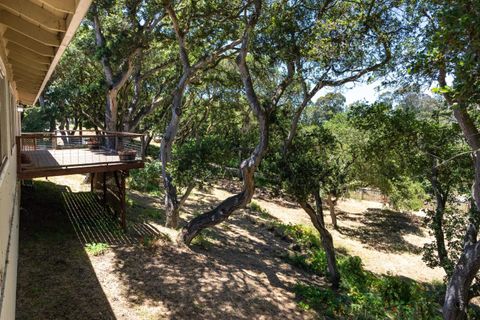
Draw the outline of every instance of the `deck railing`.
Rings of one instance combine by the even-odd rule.
[[[17,143],[19,171],[43,170],[47,169],[64,168],[87,166],[99,166],[103,165],[108,166],[114,164],[144,162],[145,139],[144,135],[124,132],[110,132],[104,131],[100,132],[86,131],[54,131],[56,132],[26,133],[16,137]]]

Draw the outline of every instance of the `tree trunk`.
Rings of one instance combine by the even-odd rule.
[[[448,283],[443,308],[443,316],[445,320],[462,320],[467,319],[467,309],[470,297],[469,290],[472,282],[480,267],[480,244],[477,240],[477,231],[474,225],[472,223],[468,229],[464,249]]]
[[[179,202],[178,207],[179,209],[182,208],[188,198],[193,190],[195,186],[193,183],[192,184],[188,186],[185,192],[182,196]]]
[[[467,309],[470,297],[469,292],[473,280],[480,268],[480,243],[477,243],[477,231],[474,225],[470,223],[466,236],[466,243],[463,251],[454,269],[447,286],[446,294],[443,309],[443,316],[445,320],[459,320],[467,318]],[[474,154],[474,167],[475,171],[472,191],[472,195],[478,212],[480,208],[480,150],[480,139],[479,132],[473,120],[464,106],[458,106],[454,108],[454,115],[458,122],[462,130],[464,136]],[[445,75],[439,79],[440,86],[445,86]]]
[[[72,129],[73,130],[70,130],[70,126],[68,123],[67,131],[68,135],[72,136],[75,135],[76,132],[78,128],[79,120],[78,122],[78,117],[74,117],[74,125]]]
[[[467,310],[470,298],[469,291],[475,276],[478,272],[480,268],[480,243],[477,242],[477,231],[474,225],[470,223],[466,237],[466,243],[462,253],[452,273],[448,283],[443,308],[443,316],[445,320],[460,320],[467,319]],[[480,152],[476,152],[475,159],[475,183],[477,186],[479,182],[478,175],[480,172]],[[474,185],[473,192],[477,209],[480,207],[477,200],[480,199],[478,189]]]
[[[313,224],[320,234],[322,245],[325,251],[327,259],[328,276],[334,290],[338,290],[340,283],[340,274],[338,270],[336,261],[335,250],[333,243],[333,239],[329,231],[325,227],[323,221],[323,212],[321,200],[319,196],[315,196],[317,212],[305,201],[298,201],[302,208],[309,216]]]
[[[160,147],[160,152],[159,156],[162,163],[162,174],[165,192],[165,204],[166,226],[172,228],[177,228],[179,216],[179,207],[177,195],[177,191],[172,178],[168,171],[168,166],[171,160],[171,157],[173,142],[178,130],[179,125],[182,112],[182,105],[183,95],[187,85],[190,75],[190,71],[186,71],[183,75],[178,84],[173,99],[172,103],[171,118],[162,139]]]
[[[448,253],[446,249],[444,233],[443,228],[443,220],[445,208],[445,203],[440,203],[438,198],[433,219],[434,234],[436,243],[437,250],[437,254],[439,259],[440,264],[445,271],[447,275],[451,275],[452,269],[451,262],[448,256]]]
[[[146,157],[148,153],[148,149],[152,140],[153,140],[154,136],[148,133],[147,132],[146,140],[145,138],[145,143],[143,151],[143,157]]]
[[[327,203],[329,207],[330,214],[332,225],[334,229],[338,229],[337,219],[335,209],[335,208],[337,200],[335,197],[335,200],[333,199],[331,194],[328,194]]]
[[[118,106],[117,97],[119,91],[125,84],[128,78],[130,77],[134,70],[133,60],[140,55],[143,49],[141,43],[136,43],[136,48],[124,59],[120,65],[124,64],[128,67],[119,70],[115,75],[110,61],[111,57],[105,49],[106,45],[106,41],[102,29],[96,4],[92,4],[93,20],[93,25],[95,33],[95,41],[97,48],[101,50],[102,54],[100,58],[107,88],[106,95],[105,118],[105,129],[108,131],[116,131],[117,129]],[[114,139],[110,137],[107,141],[107,145],[110,149],[114,149]]]
[[[51,132],[55,132],[56,128],[56,122],[54,117],[50,117],[49,126],[49,131]]]
[[[477,240],[477,228],[472,224],[470,224],[466,234],[465,245],[462,253],[452,273],[448,283],[443,308],[443,316],[445,320],[460,320],[467,319],[467,312],[469,301],[471,297],[469,293],[473,280],[480,269],[480,244]],[[480,208],[480,151],[475,152],[475,179],[473,189],[473,196],[477,210]]]
[[[243,187],[240,193],[230,197],[223,201],[215,208],[192,219],[183,229],[179,236],[179,240],[188,246],[194,237],[201,231],[206,228],[216,225],[224,221],[234,212],[239,209],[244,207],[251,202],[255,190],[254,179],[254,175],[257,168],[261,162],[266,151],[268,143],[268,126],[266,117],[263,113],[259,118],[260,134],[260,141],[251,155],[241,163],[241,168],[243,180]]]
[[[246,31],[243,36],[241,49],[239,54],[236,59],[248,103],[258,121],[259,131],[259,141],[256,147],[249,157],[243,161],[240,166],[243,180],[243,187],[240,193],[230,197],[222,202],[215,208],[192,219],[183,229],[179,236],[179,241],[188,245],[197,234],[204,229],[215,225],[224,221],[234,212],[238,209],[243,208],[251,201],[255,190],[254,177],[257,168],[260,164],[267,150],[269,139],[269,128],[267,112],[261,104],[256,94],[251,76],[246,62],[248,39],[249,32]],[[253,28],[260,10],[260,5],[258,1],[256,4],[256,14],[252,16],[247,28]]]
[[[65,126],[65,119],[63,119],[60,121],[59,128],[60,136],[64,145],[68,145],[68,141],[66,137]]]
[[[319,192],[314,192],[314,196],[316,208],[317,216],[319,219],[320,224],[323,226],[325,226],[324,216],[323,211],[323,206],[321,198]]]
[[[105,127],[107,131],[112,131],[112,132],[116,131],[117,121],[117,108],[118,110],[117,101],[117,95],[116,91],[110,89],[110,90],[107,91],[106,96],[105,122]]]
[[[435,239],[437,251],[437,255],[439,260],[440,265],[445,271],[448,277],[450,276],[453,268],[452,263],[448,256],[448,253],[446,249],[444,232],[443,227],[443,221],[447,198],[447,194],[444,194],[443,189],[438,180],[438,161],[434,158],[432,169],[430,181],[433,190],[435,195],[436,200],[435,207],[435,212],[432,220],[433,224],[433,228]]]

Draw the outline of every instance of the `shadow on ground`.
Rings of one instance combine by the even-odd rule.
[[[96,195],[90,192],[79,192],[75,193],[69,192],[62,192],[61,195],[65,210],[78,238],[83,244],[104,243],[111,246],[120,245],[131,245],[138,244],[141,239],[158,237],[161,233],[151,224],[144,221],[129,221],[127,231],[122,230],[118,217],[111,209],[103,205]]]
[[[296,269],[283,260],[289,244],[277,238],[254,220],[246,218],[245,213],[239,212],[231,217],[227,222],[205,232],[191,249],[179,247],[166,243],[141,250],[129,247],[119,247],[114,249],[109,258],[111,264],[103,265],[105,276],[111,279],[106,281],[120,281],[123,285],[124,295],[129,305],[143,306],[143,313],[154,319],[161,317],[173,319],[308,319],[316,317],[312,311],[304,311],[297,307],[295,295],[292,290],[296,282],[301,281],[321,286],[325,285],[322,278]],[[218,200],[213,197],[199,194],[186,208],[189,213],[185,218],[204,211],[216,204]]]
[[[22,188],[19,259],[17,286],[17,319],[34,320],[69,319],[115,319],[111,306],[102,289],[83,246],[78,240],[74,230],[68,218],[61,200],[62,194],[69,192],[68,187],[60,186],[46,182],[35,182],[34,188]]]
[[[293,288],[298,281],[325,286],[322,278],[291,266],[284,259],[289,243],[276,237],[254,219],[247,219],[245,211],[239,212],[228,221],[206,232],[191,249],[180,248],[165,240],[154,226],[164,221],[163,210],[159,210],[154,198],[145,198],[143,203],[132,195],[133,203],[128,212],[129,229],[126,234],[119,228],[115,217],[98,202],[94,195],[85,192],[73,193],[66,187],[47,182],[36,181],[33,189],[23,189],[21,220],[17,318],[22,319],[200,319],[310,319],[318,317],[313,311],[305,311],[298,308]],[[196,199],[186,206],[188,213],[182,217],[187,219],[214,206],[218,200],[207,195],[198,195]],[[86,243],[106,243],[110,247],[105,254],[97,256],[87,255],[85,248]]]
[[[257,239],[250,239],[251,234],[236,233],[237,225],[243,229],[241,217],[232,222],[231,230],[215,230],[213,244],[194,245],[192,250],[165,244],[153,251],[140,251],[124,247],[114,249],[113,268],[115,274],[125,286],[125,295],[129,303],[135,305],[143,305],[156,304],[157,311],[152,315],[175,319],[276,319],[280,314],[282,319],[300,319],[309,318],[306,314],[296,307],[294,295],[291,291],[296,281],[302,281],[313,283],[315,276],[303,274],[284,262],[281,258],[284,248],[265,236],[256,234]],[[317,279],[317,284],[322,285],[321,279]]]
[[[405,213],[385,209],[369,208],[366,212],[359,214],[355,214],[343,212],[339,214],[339,220],[349,220],[356,223],[353,227],[339,226],[339,232],[344,235],[351,237],[377,250],[387,252],[408,252],[418,254],[421,252],[421,247],[415,245],[405,240],[404,236],[408,234],[422,236],[423,232],[419,225],[418,217]]]

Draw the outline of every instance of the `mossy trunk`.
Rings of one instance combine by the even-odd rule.
[[[336,290],[339,288],[340,282],[341,277],[337,265],[336,260],[335,249],[333,243],[333,239],[330,233],[326,228],[323,222],[323,212],[321,200],[319,196],[315,196],[316,206],[317,210],[316,212],[309,203],[305,201],[298,201],[302,208],[309,216],[313,224],[320,234],[322,246],[325,251],[326,257],[327,259],[328,277],[333,289]]]

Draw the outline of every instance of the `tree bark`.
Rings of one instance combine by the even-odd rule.
[[[323,211],[323,206],[321,197],[319,192],[314,192],[314,196],[316,208],[317,216],[319,219],[320,224],[323,226],[325,226],[324,216]]]
[[[114,132],[118,130],[116,130],[117,124],[117,115],[118,111],[117,96],[117,91],[114,89],[109,89],[106,94],[106,98],[105,119],[105,127],[107,131],[111,131]]]
[[[172,178],[168,171],[168,165],[171,160],[173,141],[177,133],[182,112],[182,105],[183,95],[187,85],[187,82],[190,76],[189,68],[183,75],[180,80],[173,98],[172,107],[171,118],[162,139],[160,147],[160,152],[159,156],[162,163],[162,174],[165,193],[165,202],[166,226],[172,228],[176,228],[178,225],[179,211],[179,207],[177,195],[177,191]]]
[[[173,94],[171,118],[163,137],[160,149],[160,159],[162,163],[162,175],[164,183],[165,195],[166,227],[176,228],[178,225],[179,211],[179,207],[176,188],[174,184],[173,178],[168,171],[168,164],[171,158],[171,153],[174,140],[177,134],[182,112],[182,104],[185,90],[193,77],[201,70],[225,57],[225,53],[234,48],[241,42],[242,38],[234,40],[203,57],[193,64],[190,63],[189,55],[185,41],[185,32],[181,26],[171,1],[165,1],[164,7],[171,21],[179,48],[179,55],[183,73]]]
[[[65,121],[63,120],[61,120],[59,126],[59,128],[60,136],[64,145],[67,145],[68,143],[66,136],[65,129]]]
[[[240,167],[242,172],[243,184],[242,190],[239,194],[229,197],[212,210],[202,214],[191,220],[183,229],[179,236],[179,240],[185,244],[189,245],[192,240],[201,230],[218,224],[224,221],[234,212],[250,203],[255,191],[254,176],[256,170],[264,156],[268,145],[268,124],[266,115],[261,111],[257,116],[259,124],[260,140],[252,154],[242,162]]]
[[[458,261],[448,283],[443,308],[443,316],[445,320],[463,320],[467,319],[467,310],[470,297],[469,292],[471,284],[480,267],[480,244],[477,240],[477,231],[474,225],[470,224],[467,232],[465,244],[463,252]]]
[[[243,161],[240,166],[243,180],[243,187],[241,192],[224,200],[215,208],[194,218],[184,227],[179,235],[178,241],[183,243],[189,245],[194,237],[204,229],[218,224],[224,221],[234,212],[250,203],[255,191],[254,175],[264,156],[267,150],[269,138],[268,110],[265,110],[261,104],[256,94],[251,76],[246,60],[248,49],[248,37],[250,32],[256,23],[261,9],[261,1],[255,1],[255,12],[250,18],[242,38],[242,45],[236,60],[242,82],[244,87],[247,100],[250,107],[257,119],[259,128],[259,142],[249,157]]]
[[[443,309],[443,316],[445,320],[458,320],[467,319],[467,309],[470,297],[469,291],[473,281],[480,268],[480,243],[477,242],[477,228],[472,224],[470,224],[467,231],[464,249],[456,265],[448,282]],[[454,108],[453,113],[462,131],[464,137],[472,151],[474,158],[474,181],[472,189],[472,195],[478,212],[480,208],[480,135],[475,123],[467,111],[466,106],[459,104],[448,94],[443,94],[448,104]],[[445,67],[440,64],[439,73],[439,83],[441,87],[446,87],[446,74]]]
[[[147,157],[148,150],[151,142],[153,140],[154,136],[148,132],[147,131],[146,140],[145,138],[145,143],[142,156],[145,157]]]
[[[471,297],[469,293],[474,279],[480,269],[480,244],[477,240],[477,228],[471,223],[467,229],[465,245],[462,253],[452,273],[449,281],[447,287],[443,309],[443,316],[445,320],[460,320],[467,319],[467,310],[469,301]],[[475,162],[474,163],[475,173],[475,179],[473,189],[473,196],[477,210],[480,208],[480,152],[474,152]]]
[[[447,275],[450,275],[452,271],[451,262],[449,259],[447,249],[446,251],[445,238],[443,228],[443,220],[445,208],[445,204],[442,199],[437,199],[437,202],[433,219],[434,230],[435,242],[436,240],[437,253],[439,260],[440,264],[445,271]]]
[[[188,198],[193,190],[195,186],[193,183],[192,184],[188,186],[181,198],[179,202],[178,208],[182,208]]]
[[[340,273],[339,273],[336,261],[335,250],[333,243],[333,239],[329,231],[325,227],[323,220],[323,212],[321,200],[319,196],[315,196],[317,212],[312,208],[312,206],[305,201],[297,201],[301,206],[304,211],[308,214],[313,224],[317,230],[320,234],[322,246],[325,251],[327,259],[328,277],[333,289],[336,290],[339,288],[340,282]]]
[[[435,158],[432,168],[432,173],[430,178],[430,182],[435,195],[436,202],[435,203],[435,212],[432,220],[435,239],[436,243],[437,253],[440,265],[445,271],[448,276],[450,276],[452,272],[452,263],[448,256],[448,254],[445,243],[445,239],[443,227],[443,221],[447,198],[447,194],[445,194],[438,180],[438,162]]]
[[[106,43],[96,5],[92,5],[93,17],[93,23],[95,34],[96,47],[102,50],[102,55],[100,60],[103,70],[107,87],[106,94],[105,119],[105,129],[108,131],[117,131],[117,121],[118,111],[117,96],[119,91],[124,85],[135,69],[133,63],[134,59],[142,52],[142,44],[138,43],[137,47],[124,59],[124,63],[127,67],[114,74],[111,64],[110,58],[107,54],[108,50],[105,50]],[[108,144],[109,148],[113,148],[113,139],[108,139]]]
[[[336,198],[334,199],[333,199],[331,194],[328,194],[327,203],[329,207],[329,209],[332,225],[334,229],[338,229],[337,219],[335,209],[336,204],[337,200]]]

